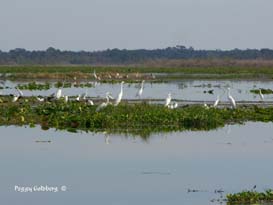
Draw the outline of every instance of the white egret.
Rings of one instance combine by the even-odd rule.
[[[168,106],[169,109],[176,109],[178,107],[178,103],[176,102],[171,102]]]
[[[143,93],[144,85],[145,80],[142,80],[141,86],[136,95],[136,97],[141,97],[142,93]]]
[[[44,102],[45,99],[41,97],[38,96],[36,97],[39,102]]]
[[[209,107],[204,101],[204,105],[203,106],[207,109],[209,109]]]
[[[109,102],[109,98],[113,99],[113,98],[108,91],[106,94],[106,102],[101,103],[96,109],[97,112],[103,109],[109,105],[107,104],[111,103]]]
[[[218,106],[220,99],[219,95],[218,94],[217,98],[214,103],[213,107],[216,108]]]
[[[236,103],[235,99],[231,96],[230,92],[230,88],[228,88],[228,97],[227,95],[229,102],[230,102],[233,109],[236,109]]]
[[[171,93],[169,93],[168,96],[165,101],[165,107],[168,107],[170,103],[172,98],[171,97]]]
[[[259,89],[259,94],[261,101],[264,101],[264,94],[263,96],[262,91],[263,90]]]
[[[118,95],[114,105],[117,106],[121,101],[123,94],[123,87],[124,81],[122,81],[120,87],[121,85],[120,93]]]
[[[76,101],[78,101],[79,102],[81,97],[80,93],[76,99]]]
[[[18,95],[14,95],[12,101],[13,102],[15,102],[22,96]]]
[[[83,100],[86,100],[88,94],[87,93],[87,88],[85,92],[83,95]]]
[[[93,106],[94,104],[92,100],[90,98],[87,102],[88,104]]]
[[[95,70],[94,69],[93,75],[96,80],[100,80],[102,79],[98,76],[97,75]]]
[[[16,86],[16,89],[21,97],[22,95],[23,97],[23,92],[18,88]]]
[[[69,102],[67,101],[69,100],[67,95],[65,95],[64,98],[65,103]]]
[[[59,88],[56,93],[55,95],[56,99],[60,99],[62,95],[62,90],[63,89]]]
[[[12,102],[16,102],[19,98],[23,96],[23,92],[18,88],[16,86],[16,89],[18,93],[18,95],[13,95],[13,97]]]
[[[97,74],[96,76],[96,71],[94,69],[93,73],[93,77],[96,79],[98,79]]]

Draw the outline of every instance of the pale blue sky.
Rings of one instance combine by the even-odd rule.
[[[125,48],[129,49],[144,48],[161,48],[178,45],[192,46],[199,49],[266,48],[273,48],[273,28],[272,24],[273,16],[273,0],[267,0],[0,0],[0,50],[7,50],[19,47],[34,50],[46,49],[51,46],[65,50],[101,50],[109,48]]]

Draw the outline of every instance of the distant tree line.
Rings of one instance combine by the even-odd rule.
[[[243,50],[239,49],[227,50],[196,50],[191,47],[187,48],[184,46],[176,46],[174,47],[170,47],[163,49],[155,49],[151,50],[143,49],[134,50],[118,49],[110,49],[102,51],[96,51],[92,52],[82,51],[77,52],[73,51],[63,51],[51,47],[44,51],[29,51],[21,48],[17,48],[6,52],[0,51],[0,65],[24,65],[28,64],[43,65],[115,65],[121,65],[142,63],[146,61],[156,60],[195,59],[222,59],[245,60],[261,59],[268,60],[273,60],[273,50],[269,49],[249,49]]]

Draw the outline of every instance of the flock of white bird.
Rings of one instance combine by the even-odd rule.
[[[172,101],[172,97],[171,93],[169,93],[165,100],[165,102],[164,106],[170,109],[174,109],[178,107],[178,103],[174,101]],[[113,96],[108,92],[107,92],[105,97],[106,101],[101,103],[97,108],[96,111],[99,111],[111,104],[110,99],[114,100]],[[63,98],[66,103],[69,101],[69,96],[65,95],[62,94],[62,92],[63,86],[62,88],[58,88],[58,89],[55,94],[50,95],[57,100]],[[116,100],[115,98],[114,106],[118,106],[121,101],[123,97],[123,89],[124,81],[122,81],[120,85],[120,91],[118,94]],[[91,99],[87,99],[87,92],[85,92],[85,94],[80,95],[80,94],[76,97],[76,101],[80,102],[82,100],[86,101],[88,105],[94,105],[93,101]],[[231,96],[230,92],[230,88],[228,88],[227,91],[227,97],[229,101],[232,108],[235,109],[236,107],[236,103],[235,99]],[[144,85],[145,81],[143,80],[136,94],[136,97],[141,98],[142,95],[144,90]],[[14,95],[13,96],[12,102],[16,102],[19,98],[23,96],[23,92],[18,88],[16,87],[18,94]],[[219,104],[220,100],[220,98],[218,94],[217,98],[212,106],[212,107],[216,108]],[[39,102],[44,102],[45,98],[41,97],[37,96],[39,97],[36,97]],[[264,100],[264,97],[260,89],[260,96],[261,100]],[[204,103],[204,107],[209,108],[209,106],[208,105]]]
[[[178,103],[174,101],[172,101],[172,97],[171,93],[169,93],[165,100],[165,102],[164,106],[170,109],[174,109],[178,107]],[[106,100],[106,101],[101,103],[97,108],[96,111],[99,111],[111,104],[110,99],[115,100],[112,96],[108,91],[105,96]],[[59,89],[55,93],[50,96],[58,100],[62,98],[63,98],[65,102],[69,102],[69,96],[65,95],[62,94],[62,89],[64,86],[61,88],[57,88]],[[124,81],[122,81],[120,85],[120,91],[115,101],[114,106],[118,106],[121,101],[123,96],[123,89]],[[236,109],[236,102],[235,100],[230,93],[230,88],[228,88],[227,91],[227,98],[230,104],[232,109]],[[95,105],[91,99],[87,99],[87,92],[86,90],[85,94],[77,96],[76,101],[81,101],[81,99],[85,100],[87,104],[91,105]],[[144,86],[145,80],[142,80],[140,87],[136,94],[136,98],[141,98],[142,95],[144,90]],[[23,92],[18,88],[16,88],[18,94],[13,96],[12,102],[16,102],[19,98],[23,96]],[[217,98],[212,106],[212,107],[216,108],[219,104],[220,100],[220,96],[218,94]],[[261,88],[259,91],[259,95],[262,101],[264,100],[264,97],[262,93]],[[45,98],[41,97],[37,97],[38,102],[44,102]],[[93,74],[93,75],[96,80],[100,80],[99,76],[96,75],[95,70]],[[209,108],[209,106],[205,103],[204,102],[204,107]]]

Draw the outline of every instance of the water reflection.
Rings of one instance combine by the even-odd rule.
[[[42,131],[38,128],[31,129],[22,127],[0,127],[0,159],[1,163],[0,182],[1,200],[3,204],[31,204],[64,204],[71,205],[76,203],[85,204],[175,204],[199,205],[218,204],[219,199],[227,193],[237,192],[246,189],[251,189],[256,184],[258,192],[273,187],[272,180],[273,168],[271,164],[273,153],[273,143],[267,143],[273,141],[272,135],[273,123],[248,123],[244,126],[236,125],[230,125],[231,132],[226,136],[227,127],[209,132],[178,132],[153,134],[146,142],[140,138],[127,135],[99,133],[72,133],[51,129],[47,131]],[[51,193],[20,193],[14,192],[14,185],[30,186],[39,185],[65,185],[69,188],[67,192]],[[37,141],[50,141],[50,143],[37,143]],[[105,142],[111,142],[111,146]],[[232,145],[226,145],[228,141]],[[110,141],[106,140],[108,135]]]

